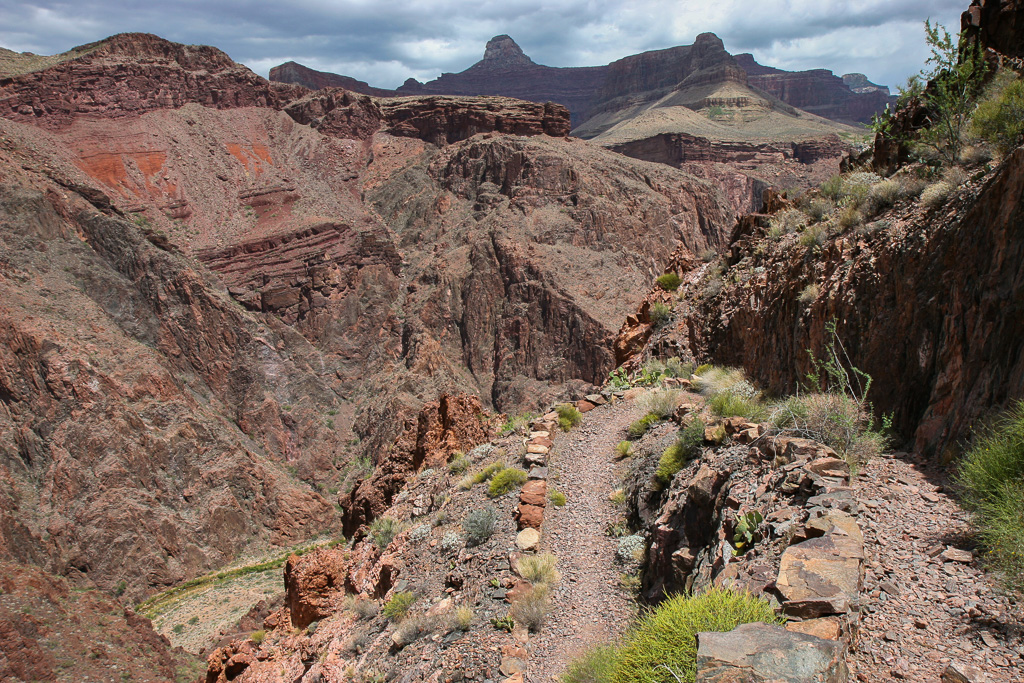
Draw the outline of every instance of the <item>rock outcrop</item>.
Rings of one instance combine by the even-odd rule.
[[[391,97],[401,95],[397,91],[373,87],[367,83],[350,77],[326,72],[318,71],[292,61],[271,68],[269,74],[269,81],[276,82],[294,84],[313,90],[332,88],[339,88],[351,92],[379,97]]]
[[[888,88],[871,83],[861,74],[848,74],[841,77],[826,69],[818,69],[796,72],[787,71],[758,64],[751,54],[745,53],[734,56],[737,62],[747,74],[750,85],[772,95],[792,106],[826,118],[849,123],[870,123],[872,116],[884,110],[887,104],[895,103],[895,97],[890,95]]]

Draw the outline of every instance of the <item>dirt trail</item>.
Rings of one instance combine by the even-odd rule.
[[[620,464],[615,462],[613,448],[623,437],[625,427],[644,412],[635,402],[620,401],[615,405],[600,406],[586,414],[584,422],[570,433],[557,437],[550,463],[552,476],[548,485],[566,494],[568,501],[564,508],[548,507],[543,529],[542,550],[556,554],[562,579],[554,591],[551,617],[542,632],[531,638],[528,677],[530,683],[549,683],[557,678],[575,657],[592,645],[606,643],[621,635],[634,616],[634,605],[628,594],[618,585],[623,568],[614,560],[618,542],[605,533],[606,525],[619,516],[608,495],[620,486]]]

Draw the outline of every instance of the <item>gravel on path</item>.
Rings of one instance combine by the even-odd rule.
[[[870,681],[888,680],[937,681],[948,663],[975,667],[991,682],[1024,681],[1024,605],[1001,592],[981,567],[969,544],[968,516],[942,486],[942,471],[905,458],[888,456],[871,461],[859,476],[856,485],[862,510],[861,525],[865,533],[867,561],[863,600],[865,608],[856,649],[850,656],[851,680]]]
[[[599,406],[585,415],[583,423],[568,434],[557,437],[550,462],[551,472],[558,477],[549,479],[549,486],[566,494],[568,503],[564,508],[548,507],[543,527],[542,550],[556,554],[562,579],[554,591],[551,615],[542,631],[530,638],[529,683],[548,683],[558,679],[572,660],[591,646],[607,643],[621,635],[631,622],[635,613],[635,605],[631,597],[619,584],[622,568],[615,560],[617,540],[606,535],[606,526],[621,515],[609,500],[609,494],[620,487],[620,474],[624,466],[614,460],[614,447],[622,439],[627,425],[642,416],[643,411],[634,401],[619,401],[613,405]]]

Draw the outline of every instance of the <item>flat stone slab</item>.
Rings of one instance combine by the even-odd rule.
[[[711,632],[699,633],[696,666],[696,683],[844,683],[849,679],[842,643],[788,630],[780,626],[760,623],[742,624],[732,631],[724,633]]]
[[[776,587],[782,598],[784,612],[791,615],[808,618],[847,613],[858,596],[862,578],[863,544],[849,536],[833,532],[819,538],[815,538],[790,546],[782,555]]]
[[[529,471],[528,475],[528,479],[533,480],[546,480],[548,477],[548,468],[541,466],[533,466]]]
[[[532,443],[527,445],[527,453],[540,454],[547,454],[550,449],[547,445],[535,444]]]

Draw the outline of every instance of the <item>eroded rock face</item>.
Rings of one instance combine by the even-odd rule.
[[[895,97],[891,96],[887,87],[874,85],[856,78],[859,74],[851,74],[851,83],[847,83],[847,76],[840,77],[825,69],[792,72],[765,66],[757,63],[751,54],[736,55],[736,60],[746,73],[751,85],[772,95],[793,106],[823,117],[851,123],[869,123],[873,115],[882,111],[887,104],[894,103]]]
[[[961,31],[968,37],[979,40],[982,46],[998,54],[1010,59],[1013,66],[1018,69],[1024,64],[1024,8],[1018,0],[995,2],[985,2],[981,0],[973,0],[969,8],[961,16]]]
[[[286,601],[292,624],[295,628],[303,629],[311,623],[334,613],[340,607],[336,599],[345,592],[345,580],[350,568],[344,557],[343,550],[321,548],[303,556],[293,555],[288,558],[284,571]]]

